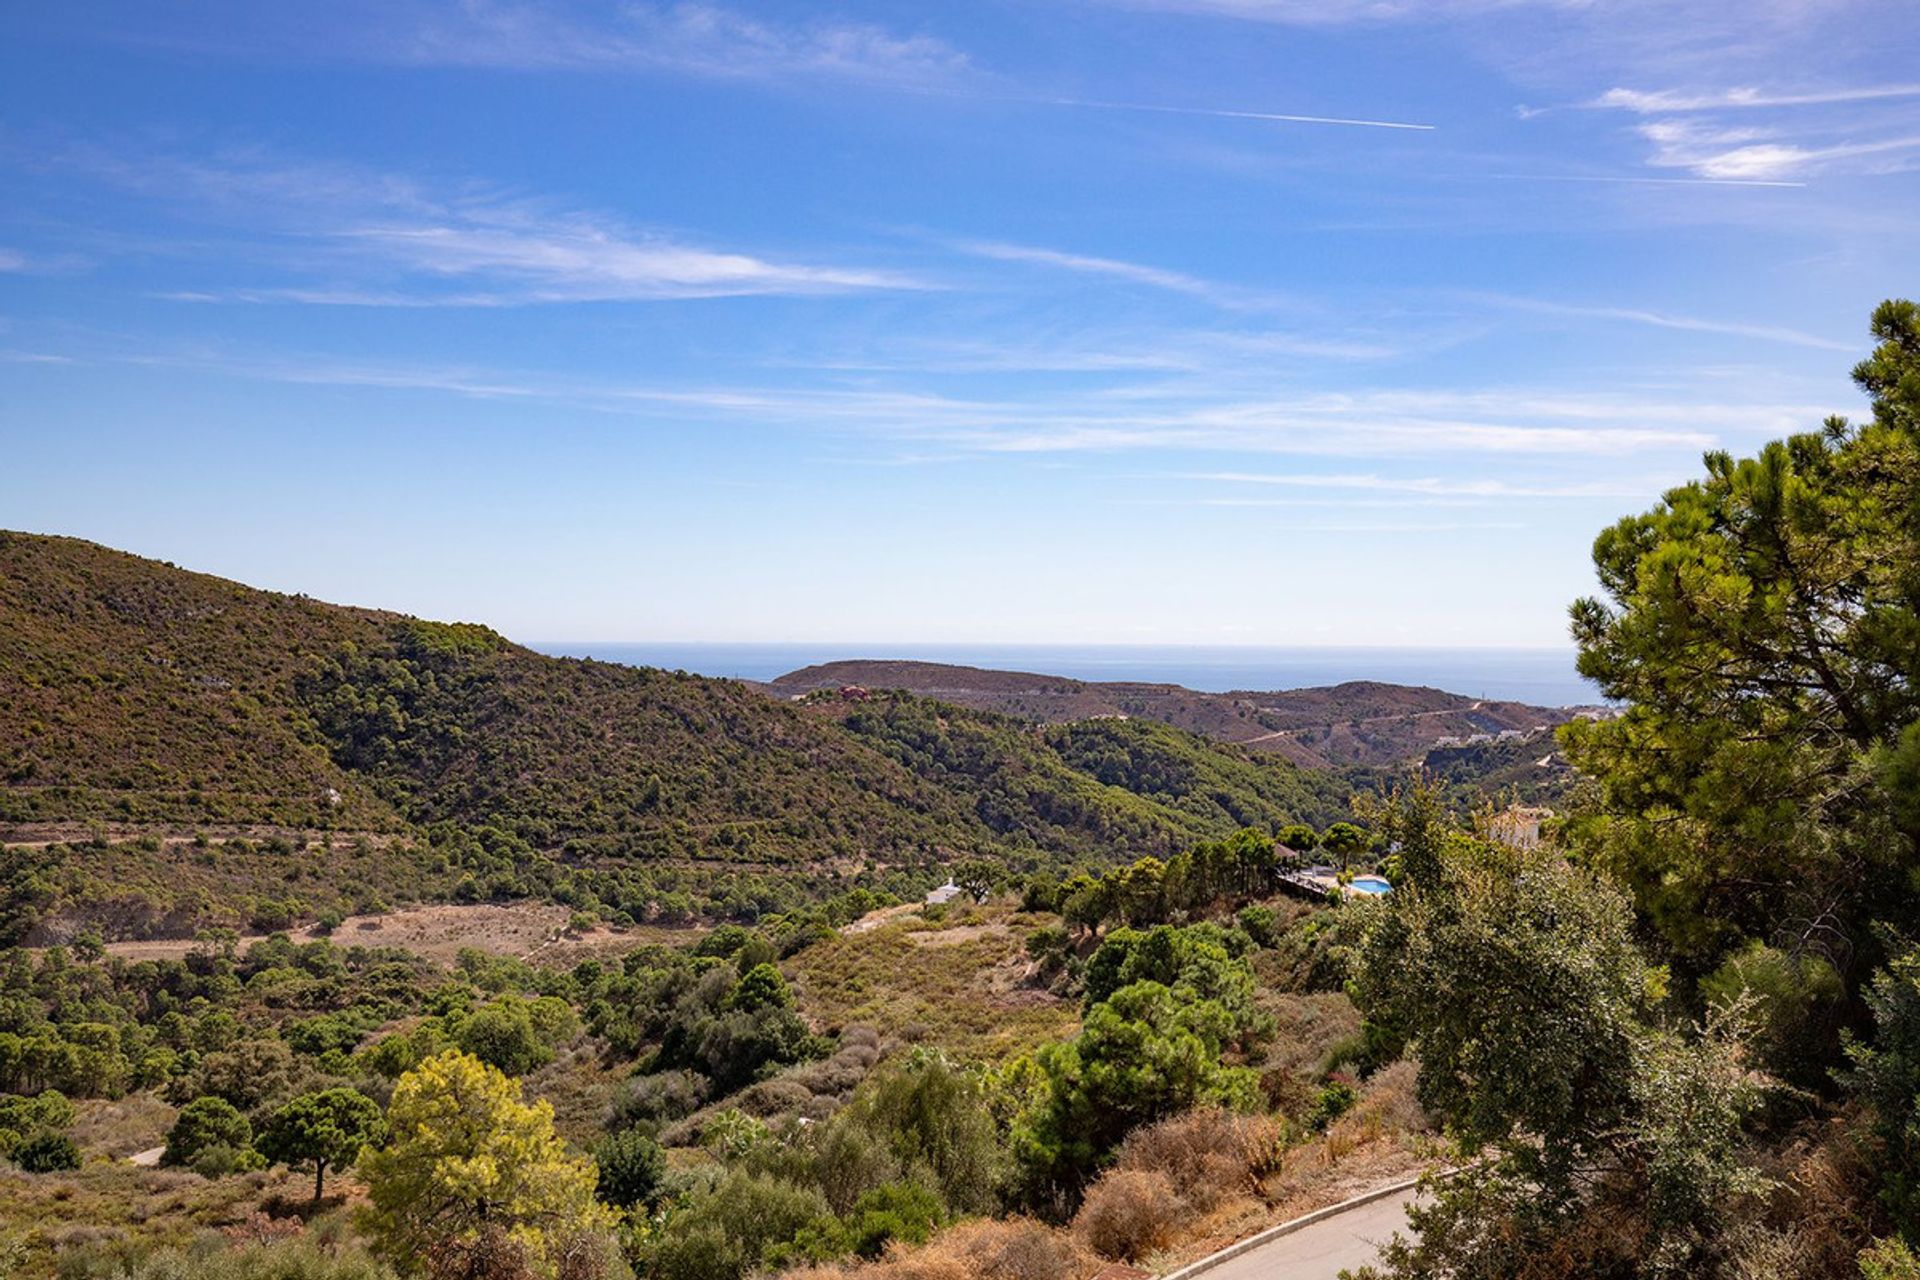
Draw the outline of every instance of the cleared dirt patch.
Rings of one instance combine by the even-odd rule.
[[[700,936],[702,929],[641,926],[617,931],[603,925],[580,935],[566,933],[570,910],[551,904],[521,903],[513,904],[446,904],[408,908],[388,913],[349,917],[329,935],[309,926],[289,932],[295,942],[309,942],[325,937],[340,946],[399,947],[444,964],[451,964],[462,950],[473,949],[492,955],[509,955],[543,965],[569,966],[593,955],[620,953],[650,943],[684,944]],[[191,940],[171,939],[107,943],[107,952],[132,960],[178,958],[202,945]],[[262,934],[241,938],[240,948],[265,938]]]

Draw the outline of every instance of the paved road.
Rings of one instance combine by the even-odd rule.
[[[1232,1259],[1204,1273],[1202,1280],[1334,1280],[1342,1269],[1363,1266],[1375,1260],[1378,1245],[1407,1225],[1406,1209],[1418,1193],[1412,1189],[1354,1209],[1276,1239],[1265,1246]]]

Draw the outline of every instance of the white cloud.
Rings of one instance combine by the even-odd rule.
[[[1638,498],[1663,486],[1661,481],[1632,482],[1612,480],[1562,484],[1517,484],[1500,478],[1452,479],[1433,477],[1394,478],[1373,474],[1353,474],[1216,472],[1191,474],[1180,478],[1234,484],[1320,490],[1385,492],[1434,497],[1492,498]]]
[[[704,246],[669,231],[631,227],[612,217],[476,188],[441,190],[413,178],[324,164],[287,164],[257,153],[203,159],[82,153],[69,161],[94,175],[249,232],[250,240],[220,245],[228,261],[255,261],[296,281],[219,289],[190,288],[166,295],[182,301],[280,302],[381,307],[494,306],[597,301],[638,301],[766,295],[814,295],[930,287],[896,270],[801,261]]]
[[[809,294],[916,287],[908,278],[889,272],[780,263],[749,255],[698,249],[658,235],[630,235],[586,218],[572,217],[543,222],[488,222],[375,227],[346,231],[340,235],[413,272],[454,279],[490,281],[496,298],[534,302],[665,299],[770,294]]]
[[[1110,0],[1123,7],[1169,11],[1289,25],[1320,26],[1360,23],[1420,21],[1442,22],[1524,8],[1585,9],[1590,0]]]
[[[5,248],[0,248],[0,272],[18,272],[26,270],[28,261],[24,254]]]
[[[1855,103],[1900,98],[1920,97],[1920,84],[1891,84],[1801,92],[1770,91],[1751,87],[1716,91],[1674,90],[1643,91],[1616,87],[1583,105],[1591,108],[1622,109],[1640,114],[1660,114],[1736,108],[1767,108]]]
[[[478,369],[189,355],[145,357],[141,362],[286,383],[425,392],[546,403],[683,425],[697,421],[856,436],[894,448],[938,446],[945,454],[1045,456],[1183,451],[1355,458],[1464,455],[1617,458],[1648,454],[1690,458],[1730,436],[1743,440],[1780,435],[1820,420],[1819,409],[1763,403],[1669,400],[1621,394],[1550,394],[1510,387],[1298,394],[1169,386],[1028,394],[983,398],[948,395],[907,387],[634,385]]]
[[[952,247],[966,253],[991,260],[1038,265],[1081,274],[1099,276],[1195,297],[1223,306],[1246,308],[1274,305],[1278,300],[1248,289],[1163,268],[1116,259],[1073,253],[1041,247],[986,241],[960,241]]]
[[[924,35],[900,35],[871,24],[843,22],[780,23],[758,19],[714,4],[627,4],[615,20],[580,20],[558,5],[502,0],[470,0],[455,12],[442,12],[423,22],[390,50],[401,61],[531,70],[560,69],[616,71],[667,70],[723,78],[827,77],[922,85],[959,78],[970,69],[966,56],[939,39]]]
[[[1856,351],[1858,343],[1835,340],[1787,328],[1707,319],[1637,308],[1579,305],[1495,294],[1473,295],[1496,305],[1530,313],[1615,321],[1678,331],[1720,334],[1822,350]]]
[[[1883,138],[1868,142],[1808,145],[1782,137],[1778,132],[1746,127],[1726,127],[1686,120],[1658,120],[1639,125],[1636,131],[1656,147],[1650,161],[1654,166],[1686,169],[1703,178],[1727,180],[1765,180],[1785,178],[1848,161],[1920,150],[1920,135]]]

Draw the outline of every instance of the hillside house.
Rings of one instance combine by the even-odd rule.
[[[1493,839],[1514,848],[1525,850],[1537,848],[1541,843],[1541,827],[1543,822],[1552,818],[1554,814],[1550,808],[1514,805],[1505,811],[1494,816],[1489,824],[1488,835]]]

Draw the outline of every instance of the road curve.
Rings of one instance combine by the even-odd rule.
[[[1379,1245],[1407,1226],[1407,1208],[1419,1196],[1416,1188],[1406,1188],[1383,1198],[1362,1204],[1312,1223],[1212,1265],[1203,1260],[1179,1274],[1204,1276],[1204,1280],[1336,1280],[1342,1269],[1361,1267],[1376,1260]]]

